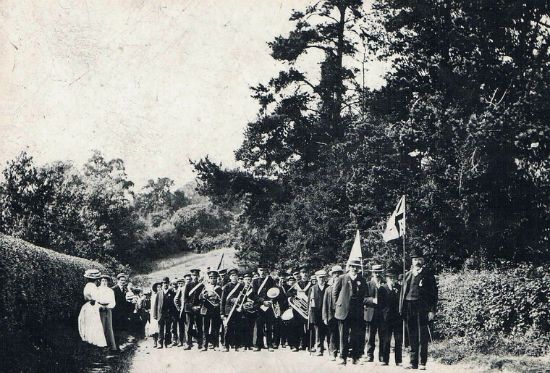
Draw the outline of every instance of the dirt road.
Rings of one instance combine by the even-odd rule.
[[[309,356],[306,351],[296,352],[291,352],[288,348],[276,350],[272,353],[265,350],[259,352],[245,351],[236,352],[232,350],[230,352],[214,351],[201,352],[195,349],[187,351],[180,347],[176,347],[159,350],[152,348],[154,342],[150,339],[141,342],[137,350],[130,368],[130,373],[165,373],[202,372],[215,373],[219,372],[228,373],[314,373],[336,372],[357,373],[361,372],[378,373],[404,373],[408,371],[395,365],[381,366],[377,363],[365,363],[361,365],[352,365],[350,361],[347,366],[340,366],[326,357]],[[455,367],[429,362],[427,372],[464,372],[464,367]]]

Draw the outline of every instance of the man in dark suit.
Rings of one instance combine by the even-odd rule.
[[[364,340],[363,327],[364,323],[363,316],[363,304],[366,288],[365,280],[358,273],[362,263],[358,260],[348,261],[348,273],[336,279],[332,289],[332,295],[335,302],[335,317],[338,321],[339,333],[339,339],[340,365],[345,365],[347,360],[348,352],[350,345],[352,351],[351,355],[353,364],[357,364],[362,354],[362,340]]]
[[[191,280],[189,292],[188,302],[191,306],[191,312],[187,315],[188,319],[187,330],[196,338],[199,350],[201,350],[203,345],[203,338],[202,321],[200,313],[201,306],[199,298],[199,294],[202,292],[204,284],[200,277],[200,269],[191,269]],[[192,344],[192,339],[188,342]],[[189,349],[191,347],[188,346],[185,348]]]
[[[315,331],[316,340],[317,356],[322,356],[325,348],[324,345],[327,333],[327,325],[324,324],[322,314],[323,298],[327,288],[326,279],[327,272],[323,270],[319,270],[314,274],[317,280],[316,284],[310,287],[308,294],[309,313],[308,311],[310,329],[311,331],[312,326]]]
[[[237,310],[238,304],[236,304],[240,298],[244,285],[239,283],[238,282],[238,272],[235,268],[229,271],[229,283],[223,286],[222,290],[221,309],[221,314],[225,327],[224,351],[228,353],[230,346],[233,346],[237,352],[241,342],[239,333],[242,331],[242,320]],[[227,318],[231,315],[230,319]]]
[[[324,324],[327,326],[327,338],[330,360],[334,361],[338,352],[339,341],[338,324],[338,320],[334,317],[335,313],[335,304],[332,295],[332,291],[333,285],[337,278],[343,274],[342,266],[336,265],[332,267],[330,274],[332,278],[332,284],[327,287],[324,294],[323,299],[322,316]]]
[[[391,347],[391,339],[393,334],[395,343],[395,362],[398,367],[402,364],[403,321],[399,313],[399,301],[400,287],[397,281],[399,270],[396,266],[391,266],[386,272],[386,283],[379,288],[378,295],[378,303],[381,315],[380,332],[381,339],[380,343],[380,347],[382,355],[382,365],[388,365]]]
[[[269,351],[273,351],[272,339],[273,333],[274,316],[271,305],[270,300],[267,296],[267,291],[271,288],[275,286],[275,280],[269,275],[267,266],[263,265],[257,268],[259,276],[252,281],[252,285],[253,291],[256,297],[256,302],[259,310],[255,323],[253,342],[255,347],[254,351],[259,351],[263,348],[265,348],[263,340],[265,335]]]
[[[434,276],[425,266],[425,262],[423,254],[421,250],[415,249],[411,254],[412,263],[411,270],[406,273],[403,280],[403,285],[400,293],[399,310],[406,322],[409,337],[410,349],[410,365],[405,369],[418,369],[425,370],[427,361],[428,352],[429,328],[428,324],[435,316],[438,294],[437,284]]]
[[[157,292],[156,296],[157,296],[156,306],[153,312],[153,317],[159,322],[159,343],[158,348],[161,349],[165,346],[169,346],[171,339],[171,332],[170,327],[175,314],[176,314],[176,310],[174,301],[175,293],[170,287],[170,281],[168,277],[164,277],[161,290]]]
[[[127,288],[127,282],[128,276],[122,272],[117,275],[117,284],[111,288],[114,292],[116,305],[112,310],[112,318],[113,328],[116,334],[119,334],[122,330],[127,330],[128,325],[129,321],[129,317],[132,311],[132,304],[127,302],[126,298]],[[116,337],[120,337],[119,335]]]
[[[367,328],[367,362],[374,362],[374,352],[376,345],[376,334],[378,333],[379,340],[381,341],[380,325],[381,319],[380,308],[378,302],[378,292],[383,280],[382,276],[383,270],[383,266],[379,264],[373,264],[371,270],[371,280],[367,283],[366,296],[364,302],[364,318]],[[383,361],[380,347],[378,353],[379,361]]]
[[[192,333],[193,327],[193,321],[192,298],[189,294],[193,286],[191,274],[186,274],[184,277],[184,283],[182,287],[178,289],[174,300],[180,319],[182,319],[184,323],[184,327],[183,332],[180,332],[180,336],[185,342],[185,350],[191,350],[193,343],[193,337]]]
[[[310,288],[311,288],[312,284],[308,276],[306,267],[301,266],[299,272],[295,286],[297,293],[302,293],[306,299]],[[297,326],[297,331],[299,339],[300,348],[303,350],[307,350],[309,343],[309,333],[311,332],[308,328],[307,321],[302,318],[298,318],[295,322],[300,325]]]

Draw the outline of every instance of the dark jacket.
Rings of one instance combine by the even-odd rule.
[[[201,310],[201,314],[205,315],[220,317],[220,309],[222,293],[222,289],[219,285],[215,285],[213,289],[209,291],[204,287],[199,295],[199,299],[202,306]]]
[[[356,279],[352,280],[348,273],[337,278],[332,287],[332,296],[335,303],[335,318],[339,320],[344,320],[350,316],[354,318],[361,318],[363,311],[363,301],[366,289],[365,279],[358,275],[357,275]],[[353,287],[352,281],[357,281],[358,287],[357,292],[354,296],[357,298],[357,302],[351,307],[351,302]]]
[[[381,320],[385,323],[389,323],[399,321],[399,323],[402,319],[399,313],[399,306],[400,286],[396,283],[391,291],[387,284],[383,284],[378,290],[378,302]]]
[[[261,305],[264,301],[268,301],[269,299],[267,296],[267,292],[268,290],[276,285],[274,280],[271,276],[267,275],[267,281],[266,278],[257,278],[252,281],[252,287],[257,298],[257,302]],[[263,284],[264,280],[266,280],[264,287],[260,286]]]
[[[317,325],[322,324],[322,310],[324,294],[328,286],[326,282],[322,290],[318,284],[311,286],[308,292],[308,298],[309,310],[308,314],[309,318],[309,323]]]
[[[165,294],[163,288],[157,292],[156,297],[157,297],[156,306],[153,312],[153,317],[158,320],[162,318],[170,318],[176,315],[177,312],[174,301],[175,295],[175,290],[169,289]]]
[[[367,322],[377,322],[380,317],[380,310],[379,303],[377,303],[378,292],[379,290],[375,282],[371,278],[371,280],[367,282],[366,291],[364,302],[364,320]]]
[[[335,309],[332,294],[332,285],[331,285],[326,288],[324,293],[323,300],[322,314],[323,322],[328,325],[331,320],[334,319]]]
[[[236,301],[244,288],[244,284],[238,283],[234,284],[230,282],[222,288],[221,312],[221,314],[226,317],[230,313],[233,306]]]
[[[427,268],[423,268],[419,275],[420,276],[419,291],[419,303],[429,312],[435,312],[438,300],[438,289],[435,277]],[[403,281],[403,285],[400,294],[399,311],[402,315],[404,311],[404,301],[410,286],[413,275],[412,276],[412,271],[408,271],[405,275]]]

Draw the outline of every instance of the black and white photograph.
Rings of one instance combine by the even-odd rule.
[[[550,2],[546,0],[0,0],[0,373],[397,373],[414,370],[442,373],[550,373]]]

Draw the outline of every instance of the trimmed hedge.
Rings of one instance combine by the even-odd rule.
[[[439,336],[477,352],[486,353],[496,353],[525,354],[533,356],[540,356],[550,351],[550,267],[521,265],[513,267],[484,270],[465,269],[459,273],[444,273],[439,276],[439,283],[441,299],[435,327]]]
[[[0,308],[1,312],[0,333],[1,346],[2,352],[8,354],[10,350],[18,351],[21,342],[25,346],[33,345],[39,349],[46,326],[56,325],[56,323],[72,324],[77,328],[76,320],[81,307],[84,301],[82,292],[85,282],[83,275],[86,269],[95,268],[101,271],[107,270],[101,265],[92,261],[59,253],[33,245],[25,241],[8,236],[0,234]]]

